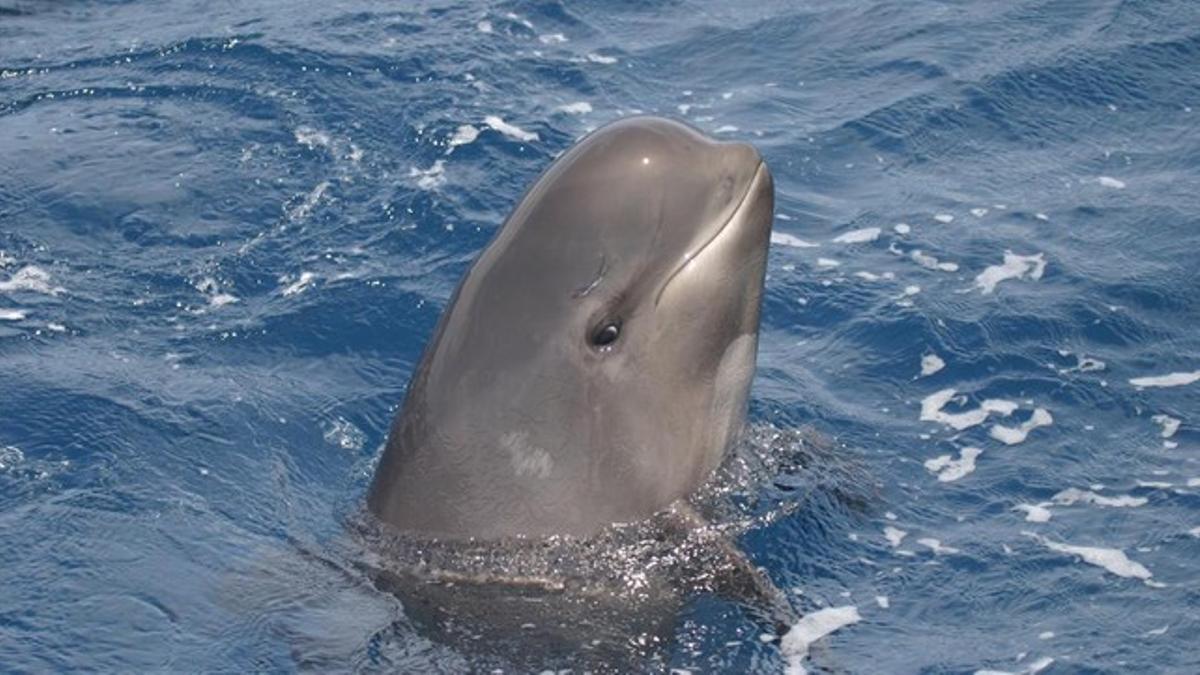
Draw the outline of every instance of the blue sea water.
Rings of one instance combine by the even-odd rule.
[[[588,129],[636,111],[672,115],[721,138],[755,143],[774,171],[778,203],[751,411],[755,425],[810,427],[833,442],[862,500],[827,498],[744,534],[740,545],[806,613],[844,617],[802,664],[815,671],[867,673],[1043,672],[1047,673],[1200,672],[1200,4],[1186,1],[846,2],[261,2],[0,0],[0,670],[15,671],[471,670],[472,656],[413,630],[398,599],[332,564],[299,564],[293,551],[337,539],[360,503],[391,418],[423,346],[459,278],[539,171]],[[693,672],[772,672],[801,663],[739,614],[696,598],[662,663]],[[786,503],[783,475],[763,486],[764,499]]]

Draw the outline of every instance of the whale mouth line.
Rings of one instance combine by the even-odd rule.
[[[679,266],[674,269],[660,288],[653,304],[657,307],[664,292],[681,272],[693,261],[701,255],[725,232],[743,210],[749,197],[754,190],[766,168],[765,160],[760,160],[750,181],[735,207],[725,222],[693,253],[688,256]]]

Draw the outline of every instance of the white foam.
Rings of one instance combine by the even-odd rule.
[[[840,262],[836,260],[828,258],[817,258],[816,264],[820,267],[830,268],[840,266]]]
[[[539,140],[538,133],[530,132],[508,123],[498,116],[493,115],[485,116],[484,123],[490,128],[508,137],[524,142],[530,142]]]
[[[1152,420],[1162,426],[1161,435],[1162,438],[1170,438],[1176,433],[1182,420],[1163,414],[1152,416]]]
[[[878,274],[868,271],[856,271],[853,276],[869,281],[874,281],[894,279],[894,273],[890,272],[886,272],[882,274]]]
[[[894,548],[899,547],[908,533],[892,526],[886,526],[883,531],[885,537],[889,543]]]
[[[209,297],[209,306],[216,308],[239,302],[240,298],[228,293],[217,293]]]
[[[1147,481],[1138,479],[1135,484],[1139,487],[1155,489],[1169,489],[1175,486],[1171,483],[1163,481]]]
[[[0,471],[9,469],[24,461],[24,454],[18,447],[9,445],[0,447]]]
[[[1000,265],[989,266],[975,278],[976,287],[980,288],[983,294],[991,294],[995,289],[996,285],[1005,280],[1012,279],[1026,279],[1037,280],[1042,277],[1046,264],[1042,253],[1025,256],[1015,254],[1011,251],[1004,251],[1004,262]]]
[[[930,538],[922,538],[917,540],[918,544],[928,547],[935,555],[950,554],[954,554],[961,553],[959,549],[952,547],[943,545],[938,539]]]
[[[880,227],[869,227],[855,230],[841,234],[832,240],[835,243],[841,243],[848,244],[872,242],[878,239],[882,232]]]
[[[803,675],[807,672],[802,663],[807,657],[809,648],[812,643],[844,627],[859,622],[861,618],[856,606],[847,606],[827,608],[809,613],[799,620],[782,638],[780,648],[787,661],[785,672],[789,675]]]
[[[1014,402],[997,399],[987,399],[976,409],[959,413],[946,413],[941,410],[956,396],[957,392],[954,388],[947,388],[925,397],[922,401],[919,419],[923,421],[931,421],[940,423],[960,431],[982,423],[992,413],[1004,416],[1010,415],[1019,407]]]
[[[1142,565],[1129,559],[1124,552],[1119,549],[1096,547],[1078,546],[1054,542],[1032,532],[1023,532],[1023,534],[1037,540],[1051,550],[1079,557],[1083,562],[1103,568],[1110,573],[1123,578],[1137,578],[1145,581],[1152,578],[1152,573]]]
[[[1125,495],[1116,497],[1107,497],[1089,490],[1082,490],[1075,488],[1069,488],[1056,494],[1051,498],[1053,502],[1059,505],[1067,506],[1082,502],[1099,506],[1125,508],[1130,507],[1139,507],[1144,505],[1149,501],[1145,498]]]
[[[1007,445],[1014,445],[1024,442],[1031,431],[1037,428],[1052,425],[1054,420],[1049,411],[1043,408],[1036,408],[1029,419],[1016,428],[994,425],[990,430],[991,437]]]
[[[522,17],[512,12],[508,12],[505,14],[505,18],[519,23],[525,27],[531,30],[535,27],[529,20]]]
[[[297,128],[294,132],[296,142],[304,145],[310,149],[323,148],[328,148],[333,143],[331,138],[327,133],[305,126]]]
[[[950,214],[942,213],[933,216],[934,220],[946,224],[953,222],[954,216]]]
[[[1192,478],[1188,480],[1186,484],[1188,488],[1195,487],[1200,487],[1200,477],[1196,478]]]
[[[50,322],[46,324],[46,328],[53,332],[59,333],[66,332],[67,330],[66,326],[62,324],[54,322]]]
[[[981,455],[982,450],[972,447],[965,447],[960,452],[959,460],[952,459],[951,455],[942,455],[936,458],[928,460],[924,463],[925,469],[937,474],[939,482],[952,482],[972,473],[976,467],[976,459]]]
[[[595,63],[609,65],[617,63],[618,59],[614,57],[602,55],[594,53],[588,53],[586,56],[587,60]]]
[[[812,248],[819,247],[819,244],[809,242],[789,234],[778,232],[772,232],[770,236],[770,243],[775,244],[799,248]]]
[[[896,233],[903,235],[909,234],[911,231],[911,226],[905,223],[897,223],[893,228]]]
[[[553,33],[551,34],[547,34],[539,35],[539,41],[545,44],[559,44],[567,42],[569,40],[561,33]]]
[[[13,273],[7,281],[0,281],[0,292],[26,291],[51,295],[57,295],[66,289],[59,287],[53,286],[50,274],[43,269],[33,265],[28,265]]]
[[[1053,664],[1054,660],[1052,657],[1042,657],[1029,665],[1026,671],[1031,675],[1035,675]]]
[[[1129,380],[1130,384],[1136,387],[1166,387],[1181,386],[1190,384],[1200,381],[1200,370],[1189,372],[1177,372],[1159,376],[1153,376],[1137,378],[1133,378]]]
[[[1189,534],[1194,537],[1196,538],[1200,538],[1200,527],[1197,527],[1190,530],[1189,529]]]
[[[1025,512],[1025,520],[1029,522],[1044,523],[1049,521],[1052,515],[1047,506],[1051,505],[1050,501],[1037,504],[1017,504],[1013,509]]]
[[[1123,189],[1126,187],[1126,183],[1118,179],[1107,176],[1101,176],[1097,178],[1097,182],[1104,187],[1119,189]]]
[[[362,449],[366,440],[365,433],[352,423],[341,417],[339,417],[330,422],[324,433],[324,439],[329,443],[345,450],[357,451]]]
[[[977,218],[981,218],[986,215],[989,211],[989,209],[984,207],[979,207],[970,209],[970,213]]]
[[[410,167],[409,177],[416,179],[417,186],[421,189],[427,191],[435,189],[445,183],[446,179],[444,170],[445,168],[445,161],[440,159],[435,161],[433,165],[426,169],[420,169],[416,167]]]
[[[1055,638],[1055,633],[1052,631],[1044,631],[1037,636],[1041,640],[1047,640]]]
[[[286,211],[288,218],[294,222],[304,220],[318,204],[330,186],[329,181],[322,181],[315,186],[304,198],[299,204],[291,208]]]
[[[580,101],[558,106],[557,110],[564,113],[575,115],[586,114],[592,112],[593,108],[591,104],[585,101]]]
[[[456,147],[472,143],[477,139],[480,132],[479,129],[469,124],[464,124],[459,126],[447,142],[449,151]]]
[[[890,601],[888,596],[879,595],[875,597],[876,604],[883,609],[888,609],[890,606]]]
[[[926,269],[949,272],[953,272],[958,271],[959,267],[957,263],[949,262],[940,262],[939,259],[931,255],[926,254],[922,251],[918,249],[911,251],[910,258]]]
[[[945,362],[935,353],[922,355],[920,367],[920,376],[930,376],[942,370],[945,366]]]
[[[15,258],[8,255],[4,250],[0,250],[0,269],[5,268],[12,263],[15,262]]]
[[[283,296],[290,296],[295,295],[303,291],[314,281],[316,277],[314,273],[305,271],[301,273],[298,279],[291,283],[281,291]],[[281,277],[280,280],[281,283],[288,281],[288,277]]]
[[[494,29],[492,23],[487,20],[480,20],[476,25],[477,30],[482,33],[489,34],[494,33]]]
[[[27,315],[26,310],[0,308],[0,321],[20,321],[25,319]]]
[[[1106,369],[1106,363],[1098,359],[1085,356],[1077,356],[1077,364],[1069,368],[1061,369],[1057,372],[1064,374],[1074,372],[1089,372],[1102,371]],[[1064,353],[1060,352],[1064,356],[1068,355],[1069,351]]]
[[[739,129],[737,126],[731,125],[726,124],[719,127],[714,130],[714,133],[731,133],[739,131]]]

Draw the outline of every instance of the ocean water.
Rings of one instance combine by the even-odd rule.
[[[1200,672],[1200,11],[1196,2],[703,2],[132,2],[0,0],[0,671],[289,671],[305,669],[456,672],[484,666],[471,651],[417,631],[400,601],[329,549],[353,518],[415,361],[458,279],[538,173],[580,135],[633,112],[661,113],[760,148],[775,174],[778,200],[751,413],[755,428],[809,428],[829,440],[841,468],[766,476],[757,498],[784,508],[805,482],[804,503],[742,534],[738,543],[808,617],[779,643],[727,602],[693,597],[651,671],[732,672],[972,673],[982,670],[1030,673]]]

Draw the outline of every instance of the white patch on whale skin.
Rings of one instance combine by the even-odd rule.
[[[528,433],[523,431],[506,432],[501,438],[500,444],[509,453],[510,463],[516,476],[546,479],[550,477],[553,467],[553,461],[548,452],[529,443]]]

